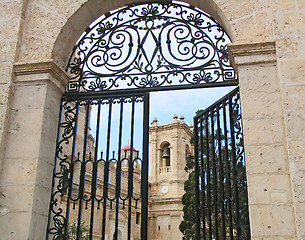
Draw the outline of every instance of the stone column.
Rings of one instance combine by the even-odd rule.
[[[149,148],[150,153],[149,162],[149,168],[150,172],[149,175],[149,181],[151,181],[155,182],[157,178],[159,169],[158,159],[160,150],[158,148],[157,144],[156,133],[155,131],[151,131],[150,133],[150,137],[149,142],[150,143]]]
[[[290,56],[279,60],[279,68],[283,101],[284,115],[286,130],[288,154],[290,166],[290,170],[292,185],[293,199],[295,207],[297,234],[298,239],[305,239],[305,52],[301,55],[292,57]],[[288,52],[293,47],[288,44],[284,47]],[[304,45],[299,47],[304,49]],[[292,13],[291,16],[295,16]]]
[[[294,205],[292,199],[292,193],[289,164],[286,144],[287,140],[283,115],[282,98],[277,68],[276,53],[275,42],[266,42],[264,43],[240,44],[230,44],[229,49],[231,60],[239,76],[242,111],[245,149],[245,156],[247,168],[247,173],[250,217],[251,233],[252,239],[296,239]]]
[[[15,78],[13,90],[11,114],[9,120],[9,129],[7,135],[7,139],[3,164],[3,171],[0,181],[0,225],[1,239],[13,239],[20,240],[45,239],[49,205],[56,140],[60,99],[68,79],[65,72],[52,62],[43,62],[45,63],[17,64],[14,67]]]

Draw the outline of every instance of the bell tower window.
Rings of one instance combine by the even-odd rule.
[[[170,144],[167,142],[166,142],[161,145],[161,157],[160,162],[159,173],[162,174],[171,172],[171,163],[170,148]]]
[[[185,160],[186,158],[186,161],[189,156],[190,154],[191,156],[191,151],[189,145],[186,145],[185,150]]]

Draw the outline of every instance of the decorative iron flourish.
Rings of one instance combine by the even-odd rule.
[[[65,92],[98,91],[132,88],[153,88],[163,86],[170,86],[196,84],[213,84],[217,85],[228,81],[237,82],[237,77],[229,62],[227,46],[230,40],[224,29],[210,16],[204,12],[187,4],[169,3],[145,3],[122,8],[114,12],[104,15],[94,22],[79,40],[75,47],[66,69],[72,77]]]
[[[239,92],[236,92],[235,95],[232,96],[232,117],[234,129],[235,139],[235,145],[237,157],[237,163],[244,164],[244,149],[243,140],[242,125],[242,121],[240,103],[240,99]]]
[[[60,203],[60,199],[66,194],[68,186],[67,184],[69,180],[70,176],[70,170],[71,164],[68,155],[64,151],[70,143],[70,139],[75,135],[76,124],[77,108],[77,102],[73,101],[71,102],[69,101],[62,104],[64,114],[64,118],[60,124],[60,128],[62,133],[61,138],[58,142],[56,148],[56,157],[59,161],[59,165],[58,170],[54,174],[53,180],[54,182],[53,191],[50,202],[50,217],[52,214],[52,226],[48,230],[49,234],[53,235],[53,239],[64,239],[64,232],[66,220],[64,216],[64,211]]]
[[[245,199],[240,201],[239,209],[240,215],[239,221],[237,223],[237,228],[239,229],[240,239],[250,239],[250,229],[248,207],[248,201],[247,182],[245,165],[244,154],[244,147],[242,127],[242,122],[240,100],[240,94],[238,90],[236,93],[231,96],[232,108],[232,123],[233,121],[235,139],[236,159],[235,167],[236,171],[236,183],[239,190],[239,194],[241,199]]]

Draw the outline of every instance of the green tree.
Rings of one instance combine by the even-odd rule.
[[[88,233],[89,231],[87,227],[86,227],[84,222],[81,222],[80,227],[80,237],[81,238],[77,239],[77,226],[78,222],[79,221],[75,220],[70,224],[69,223],[68,234],[68,240],[89,240]]]
[[[185,181],[184,186],[185,193],[182,198],[182,204],[184,205],[183,209],[184,215],[184,220],[180,223],[179,227],[180,231],[184,234],[183,240],[195,239],[196,226],[195,223],[195,208],[196,204],[195,193],[195,172],[193,171],[194,165],[194,156],[190,155],[187,158],[185,170],[190,173],[189,174],[188,179]]]

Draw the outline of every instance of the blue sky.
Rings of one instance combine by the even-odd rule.
[[[187,124],[191,124],[195,115],[196,111],[200,109],[205,109],[223,96],[230,91],[236,87],[223,87],[219,88],[213,88],[199,89],[183,90],[163,92],[155,92],[151,93],[150,110],[150,121],[157,117],[158,124],[163,124],[171,122],[175,114],[179,117],[183,115]]]
[[[212,104],[234,88],[235,87],[223,87],[219,88],[196,89],[188,90],[184,90],[160,92],[154,92],[150,94],[150,124],[154,118],[157,118],[159,124],[164,124],[172,122],[175,114],[180,118],[181,114],[185,117],[185,121],[188,125],[192,124],[193,118],[197,110],[206,108]],[[134,131],[134,146],[137,150],[141,150],[142,144],[142,133],[143,119],[142,103],[136,104]],[[112,113],[111,140],[110,151],[118,151],[119,127],[119,104],[114,104]],[[101,123],[99,133],[99,151],[106,151],[107,133],[108,107],[104,105],[101,114]],[[123,123],[122,146],[128,143],[130,139],[130,127],[131,123],[130,119],[131,113],[131,104],[124,104],[124,119]],[[95,138],[96,130],[96,124],[97,108],[96,106],[92,108],[91,127],[91,133]]]

